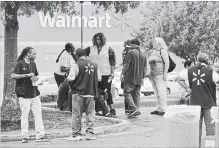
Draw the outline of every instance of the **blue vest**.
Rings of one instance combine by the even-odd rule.
[[[199,67],[198,66],[194,66],[188,69],[188,72],[189,84],[192,91],[190,101],[190,105],[199,105],[203,108],[211,108],[212,106],[216,106],[216,86],[212,79],[213,69],[212,69],[209,67],[203,65]]]

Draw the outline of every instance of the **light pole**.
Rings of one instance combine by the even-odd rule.
[[[83,22],[83,2],[80,2],[81,6],[81,47],[83,50],[83,29],[84,25]]]

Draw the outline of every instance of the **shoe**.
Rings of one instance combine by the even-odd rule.
[[[67,138],[69,139],[67,140],[72,141],[79,141],[83,139],[82,136],[75,136],[71,137],[73,136]]]
[[[94,134],[87,134],[86,136],[86,140],[96,140],[96,138]]]
[[[165,112],[161,111],[163,112],[160,112],[157,114],[162,116],[166,113]]]
[[[138,118],[141,114],[141,112],[139,110],[131,116],[127,117],[130,119],[134,118]]]
[[[110,112],[111,113],[109,114],[116,115],[116,113],[115,109],[111,109]]]
[[[158,114],[160,112],[158,111],[155,111],[151,112],[151,114]]]
[[[43,137],[39,138],[36,139],[36,142],[45,142],[50,140],[44,135]]]
[[[97,116],[103,116],[101,113],[97,112],[94,114]]]
[[[26,138],[22,138],[22,143],[28,143],[28,140],[30,139]]]
[[[138,111],[140,110],[135,110],[133,111],[128,114],[128,118],[131,118],[137,115],[138,115],[142,114]]]
[[[116,118],[116,116],[111,114],[112,113],[107,113],[109,114],[104,115],[104,117],[112,118]]]

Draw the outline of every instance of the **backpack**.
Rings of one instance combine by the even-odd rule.
[[[168,53],[169,60],[169,64],[168,73],[171,72],[175,69],[176,65],[174,61],[172,59]],[[161,55],[161,51],[160,50],[160,55]],[[163,56],[161,56],[161,57],[162,57]],[[163,59],[162,58],[162,60],[163,60]]]

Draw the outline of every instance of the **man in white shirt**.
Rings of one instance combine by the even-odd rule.
[[[56,70],[54,73],[54,76],[58,86],[59,87],[60,85],[64,80],[68,74],[70,70],[70,69],[75,62],[76,58],[75,60],[74,55],[75,48],[72,43],[68,43],[65,45],[65,49],[63,49],[63,50],[58,57],[56,61],[57,65]]]

